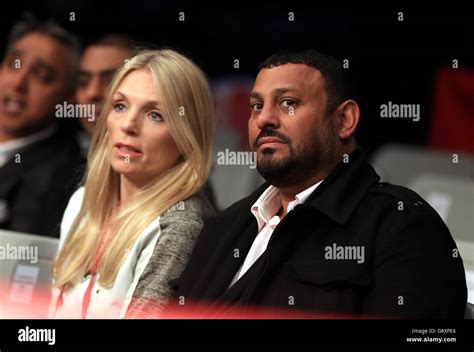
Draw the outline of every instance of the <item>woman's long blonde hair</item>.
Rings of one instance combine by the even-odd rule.
[[[104,251],[104,255],[97,268],[100,285],[109,286],[113,284],[119,268],[126,255],[146,227],[160,215],[177,203],[195,194],[206,182],[212,163],[212,145],[215,120],[214,104],[207,78],[198,66],[184,56],[172,50],[142,51],[124,64],[115,75],[101,115],[94,130],[88,155],[88,167],[85,179],[85,192],[82,205],[65,242],[54,263],[53,272],[55,286],[63,288],[73,286],[91,270],[95,253],[106,218],[111,216],[113,207],[119,203],[119,174],[112,169],[108,149],[108,132],[106,126],[106,119],[112,107],[112,97],[127,74],[135,70],[148,69],[160,95],[160,107],[171,134],[182,155],[178,164],[149,183],[110,219],[110,227],[113,234]]]

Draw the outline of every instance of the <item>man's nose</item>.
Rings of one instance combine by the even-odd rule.
[[[102,102],[104,98],[104,86],[101,81],[98,77],[94,77],[89,83],[87,87],[85,92],[87,101],[92,102]]]
[[[16,68],[11,71],[10,76],[10,80],[12,87],[16,90],[14,91],[22,92],[26,92],[28,87],[27,81],[28,83],[29,74],[28,70],[25,68]]]
[[[259,129],[263,129],[267,127],[278,128],[280,125],[280,117],[277,110],[273,106],[269,106],[265,107],[265,105],[263,108],[257,116],[256,121],[257,125]]]

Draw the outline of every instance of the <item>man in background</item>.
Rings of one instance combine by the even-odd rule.
[[[77,181],[77,168],[81,164],[80,151],[77,144],[62,127],[56,115],[57,104],[63,104],[74,92],[79,54],[79,46],[77,38],[53,22],[41,22],[34,19],[28,19],[14,25],[7,40],[6,53],[2,61],[0,71],[0,228],[9,230],[48,236],[58,236],[58,225]]]
[[[83,128],[83,132],[79,134],[79,141],[83,155],[86,155],[91,136],[96,122],[99,117],[108,92],[108,89],[114,74],[120,66],[124,64],[125,60],[130,58],[134,55],[133,42],[128,36],[121,34],[109,34],[98,39],[87,46],[81,56],[79,67],[79,73],[75,98],[78,104],[95,104],[95,119],[79,119]]]

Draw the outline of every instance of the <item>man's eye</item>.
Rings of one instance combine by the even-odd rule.
[[[46,69],[39,68],[35,70],[35,74],[38,79],[44,83],[51,83],[54,79],[54,73],[47,69]]]
[[[6,61],[6,67],[8,67],[10,69],[16,69],[18,68],[17,65],[16,59],[12,58],[8,58]]]
[[[78,87],[82,89],[86,88],[89,84],[89,82],[90,80],[86,78],[79,78],[77,82]]]
[[[107,86],[112,82],[114,74],[112,73],[108,74],[107,74],[103,76],[101,81],[103,82],[101,83]]]
[[[256,111],[261,110],[263,108],[263,104],[259,103],[254,103],[250,105],[250,109]]]
[[[48,83],[52,82],[53,78],[53,76],[49,74],[45,73],[40,73],[42,74],[38,74],[39,79],[44,83]]]
[[[150,118],[154,121],[159,122],[163,121],[163,118],[161,114],[155,111],[152,111],[150,114]]]
[[[123,112],[125,109],[125,105],[121,103],[117,103],[113,105],[115,111],[118,112]]]
[[[296,103],[296,101],[291,99],[285,99],[281,101],[281,103],[283,106],[290,107],[295,107]]]

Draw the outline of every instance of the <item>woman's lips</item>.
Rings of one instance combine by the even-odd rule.
[[[121,157],[128,157],[132,158],[141,156],[143,154],[139,149],[132,146],[119,143],[114,147],[117,154]]]

